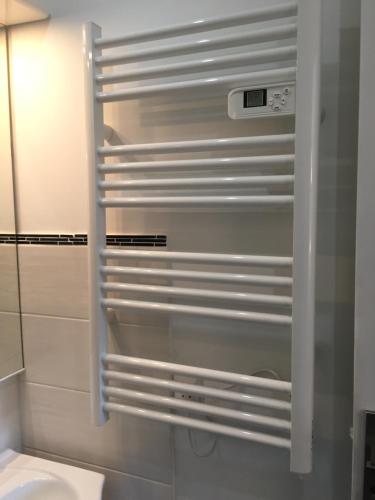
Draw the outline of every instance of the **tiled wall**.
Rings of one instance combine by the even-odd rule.
[[[21,290],[26,373],[25,382],[22,387],[22,410],[23,444],[27,452],[71,462],[79,466],[100,470],[107,475],[106,498],[121,499],[123,491],[129,492],[129,499],[149,498],[164,499],[170,498],[171,468],[170,436],[168,428],[161,425],[131,418],[113,417],[108,425],[98,428],[90,423],[89,379],[89,351],[87,299],[87,247],[24,246],[20,245]],[[146,344],[149,356],[164,360],[168,355],[167,332],[156,326],[143,326],[128,324],[118,324],[112,338],[113,350],[139,355]]]
[[[347,0],[330,0],[325,3],[325,66],[327,115],[322,150],[322,207],[319,262],[319,342],[317,348],[317,441],[314,474],[303,480],[289,473],[286,453],[221,438],[211,457],[199,458],[193,453],[186,430],[170,431],[165,425],[115,416],[105,427],[95,428],[90,424],[89,397],[87,298],[87,246],[20,244],[21,298],[23,312],[26,377],[22,386],[23,416],[23,442],[26,451],[45,457],[102,470],[107,476],[106,500],[152,500],[157,499],[200,500],[346,500],[346,481],[339,472],[350,468],[350,441],[348,432],[351,418],[350,353],[352,310],[352,253],[354,164],[353,149],[346,127],[355,121],[355,109],[346,110],[349,120],[340,120],[337,89],[350,100],[352,89],[345,78],[353,74],[339,64],[341,42],[355,52],[355,12],[347,17]],[[12,30],[16,172],[20,225],[23,234],[85,234],[87,230],[87,174],[85,170],[85,142],[81,45],[81,23],[90,19],[101,25],[107,35],[249,9],[249,0],[181,2],[177,10],[173,0],[127,2],[116,0],[97,2],[86,0],[67,4],[56,0],[40,0],[40,4],[53,14],[50,22]],[[229,323],[168,321],[163,317],[139,315],[121,315],[111,328],[111,348],[116,352],[252,372],[260,368],[275,368],[284,379],[290,377],[289,338],[282,330],[261,331]],[[275,253],[287,255],[291,252],[291,217],[284,213],[273,214],[243,213],[198,214],[153,213],[110,213],[109,232],[127,234],[167,235],[169,250],[253,253]],[[251,133],[270,133],[267,119],[253,129],[249,123],[227,122],[225,100],[181,102],[173,106],[160,102],[110,106],[105,118],[123,141],[134,142],[221,136]],[[66,73],[75,75],[74,83],[66,86]],[[288,128],[291,122],[278,121],[280,132]],[[338,414],[345,417],[340,427],[335,420]],[[263,0],[253,0],[251,6],[265,5]],[[26,84],[25,73],[34,85]],[[47,136],[39,131],[48,129]],[[339,379],[350,383],[341,385]]]

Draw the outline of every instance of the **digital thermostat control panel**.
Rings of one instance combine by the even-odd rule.
[[[282,84],[252,87],[246,87],[232,90],[229,94],[228,99],[228,113],[230,118],[235,119],[241,119],[279,115],[290,115],[295,113],[295,83],[284,83]]]

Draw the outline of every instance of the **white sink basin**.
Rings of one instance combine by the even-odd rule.
[[[104,476],[100,474],[70,466],[17,453],[8,450],[0,455],[0,500],[101,500],[104,481]]]

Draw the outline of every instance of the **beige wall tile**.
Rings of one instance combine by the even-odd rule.
[[[168,426],[137,418],[120,415],[112,415],[109,422],[100,428],[91,424],[90,407],[90,399],[88,393],[27,383],[22,386],[22,405],[23,445],[27,447],[116,470],[163,482],[169,482],[171,475],[170,431]]]
[[[88,321],[83,320],[23,314],[23,338],[26,370],[25,377],[27,381],[85,391],[89,391],[89,344]]]
[[[19,296],[18,279],[17,252],[15,245],[0,245],[0,311],[11,312],[19,312]]]
[[[114,353],[160,360],[169,360],[169,333],[167,328],[156,326],[127,324],[115,322],[110,325],[109,342],[109,350]]]
[[[0,312],[0,379],[22,368],[23,366],[22,345],[21,330],[20,317],[18,313],[6,313]]]
[[[88,282],[87,247],[27,246],[19,246],[20,270],[21,304],[23,313],[28,313],[77,318],[88,318]]]
[[[25,314],[23,318],[23,334],[26,372],[25,377],[27,381],[42,384],[85,391],[89,391],[89,355],[90,349],[88,321],[73,319],[31,315]],[[167,360],[169,354],[168,331],[161,328],[146,326],[118,324],[113,323],[109,336],[109,350],[116,353],[161,360]]]

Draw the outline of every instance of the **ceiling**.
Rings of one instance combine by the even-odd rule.
[[[18,24],[40,20],[48,18],[48,13],[41,9],[31,5],[29,3],[27,0],[0,0],[0,25],[4,25],[8,26]]]

